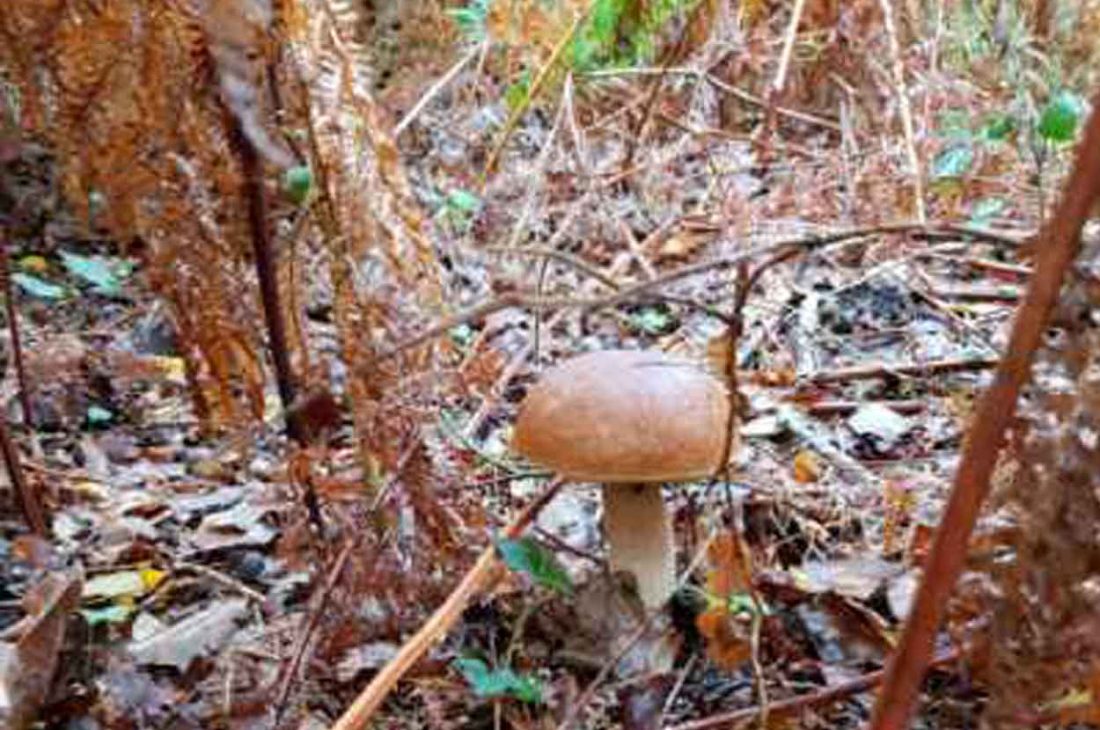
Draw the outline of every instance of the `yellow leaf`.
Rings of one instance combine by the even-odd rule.
[[[165,377],[180,384],[185,385],[186,383],[185,364],[183,359],[178,357],[160,356],[153,356],[152,359],[156,367],[163,373]]]
[[[18,263],[20,268],[25,271],[33,273],[43,273],[47,271],[49,267],[48,263],[44,257],[36,255],[29,255],[20,258]]]
[[[795,457],[793,463],[793,475],[795,480],[800,483],[812,483],[818,481],[821,475],[821,468],[819,460],[817,456],[814,452],[807,450],[801,450]]]
[[[140,570],[141,579],[147,591],[152,591],[163,581],[168,572],[152,568],[145,568]]]

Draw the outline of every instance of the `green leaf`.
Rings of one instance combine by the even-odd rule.
[[[458,346],[464,348],[471,345],[477,333],[469,324],[464,323],[451,328],[448,332],[451,339]]]
[[[63,264],[70,274],[91,284],[95,292],[109,296],[115,296],[121,293],[121,276],[127,275],[130,269],[129,265],[119,260],[98,256],[87,257],[61,250],[60,255]]]
[[[1004,141],[1016,131],[1017,126],[1016,119],[1008,113],[994,114],[987,118],[980,131],[981,138],[987,141],[994,142]]]
[[[131,605],[112,605],[100,608],[82,608],[79,612],[91,627],[103,624],[117,624],[126,623],[130,618],[136,607]]]
[[[1049,143],[1065,143],[1073,141],[1076,135],[1077,129],[1084,112],[1084,103],[1079,97],[1071,92],[1064,90],[1056,95],[1044,108],[1041,114],[1037,129],[1040,136]]]
[[[973,152],[969,144],[955,144],[942,151],[933,162],[932,175],[934,179],[955,178],[961,177],[969,170],[973,160]]]
[[[529,575],[536,584],[564,594],[572,593],[573,588],[570,578],[555,556],[534,539],[529,537],[522,537],[517,540],[502,538],[495,541],[496,547],[506,565],[512,570]]]
[[[529,71],[525,70],[521,76],[513,83],[508,86],[504,94],[504,98],[510,112],[514,112],[525,104],[529,102],[530,88],[530,82],[531,80]]]
[[[446,11],[464,35],[471,40],[482,41],[487,35],[487,19],[490,0],[472,0],[467,7],[451,9]]]
[[[43,299],[58,300],[66,298],[67,294],[67,290],[63,287],[43,280],[35,276],[20,272],[12,274],[12,279],[22,290],[31,295]]]
[[[462,674],[477,696],[486,699],[509,697],[531,704],[542,703],[542,687],[538,679],[528,675],[519,675],[509,668],[490,670],[483,660],[472,658],[459,658],[454,661],[454,665]]]
[[[464,189],[458,189],[453,191],[448,195],[446,204],[452,209],[467,214],[471,214],[477,211],[481,203],[480,198],[474,194]]]
[[[649,335],[660,335],[670,333],[676,327],[676,320],[665,307],[645,307],[630,316],[630,322],[637,329]]]
[[[969,220],[969,224],[979,226],[988,224],[991,219],[1001,213],[1007,206],[1006,201],[1002,198],[983,198],[975,203],[971,210],[971,214]]]
[[[92,405],[87,408],[86,415],[87,422],[91,425],[102,425],[111,422],[115,415],[109,410],[97,405]]]
[[[311,169],[306,164],[289,168],[283,174],[283,190],[286,197],[297,206],[306,202],[313,187],[313,177]]]

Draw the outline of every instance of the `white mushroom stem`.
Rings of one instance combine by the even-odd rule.
[[[657,483],[623,484],[605,484],[602,489],[604,516],[604,533],[609,545],[611,567],[613,571],[627,571],[635,577],[639,596],[647,609],[660,609],[675,591],[675,559],[673,533],[663,499],[661,485]]]

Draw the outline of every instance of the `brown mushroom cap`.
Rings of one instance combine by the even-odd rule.
[[[612,483],[684,481],[706,477],[717,471],[724,451],[730,404],[725,385],[690,361],[655,352],[629,351],[603,351],[577,356],[546,372],[524,400],[515,427],[513,445],[520,454],[573,480]]]

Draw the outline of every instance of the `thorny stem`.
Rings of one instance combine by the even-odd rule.
[[[299,445],[305,446],[306,436],[298,415],[293,407],[295,403],[295,390],[276,272],[275,257],[267,224],[267,202],[263,179],[263,164],[257,150],[242,128],[236,116],[227,109],[226,114],[234,148],[241,164],[244,178],[244,191],[248,201],[249,222],[263,309],[268,332],[269,346],[274,366],[278,390],[286,421],[288,436]],[[324,534],[324,524],[319,502],[312,484],[307,480],[304,485],[304,501],[311,521],[320,534]]]

